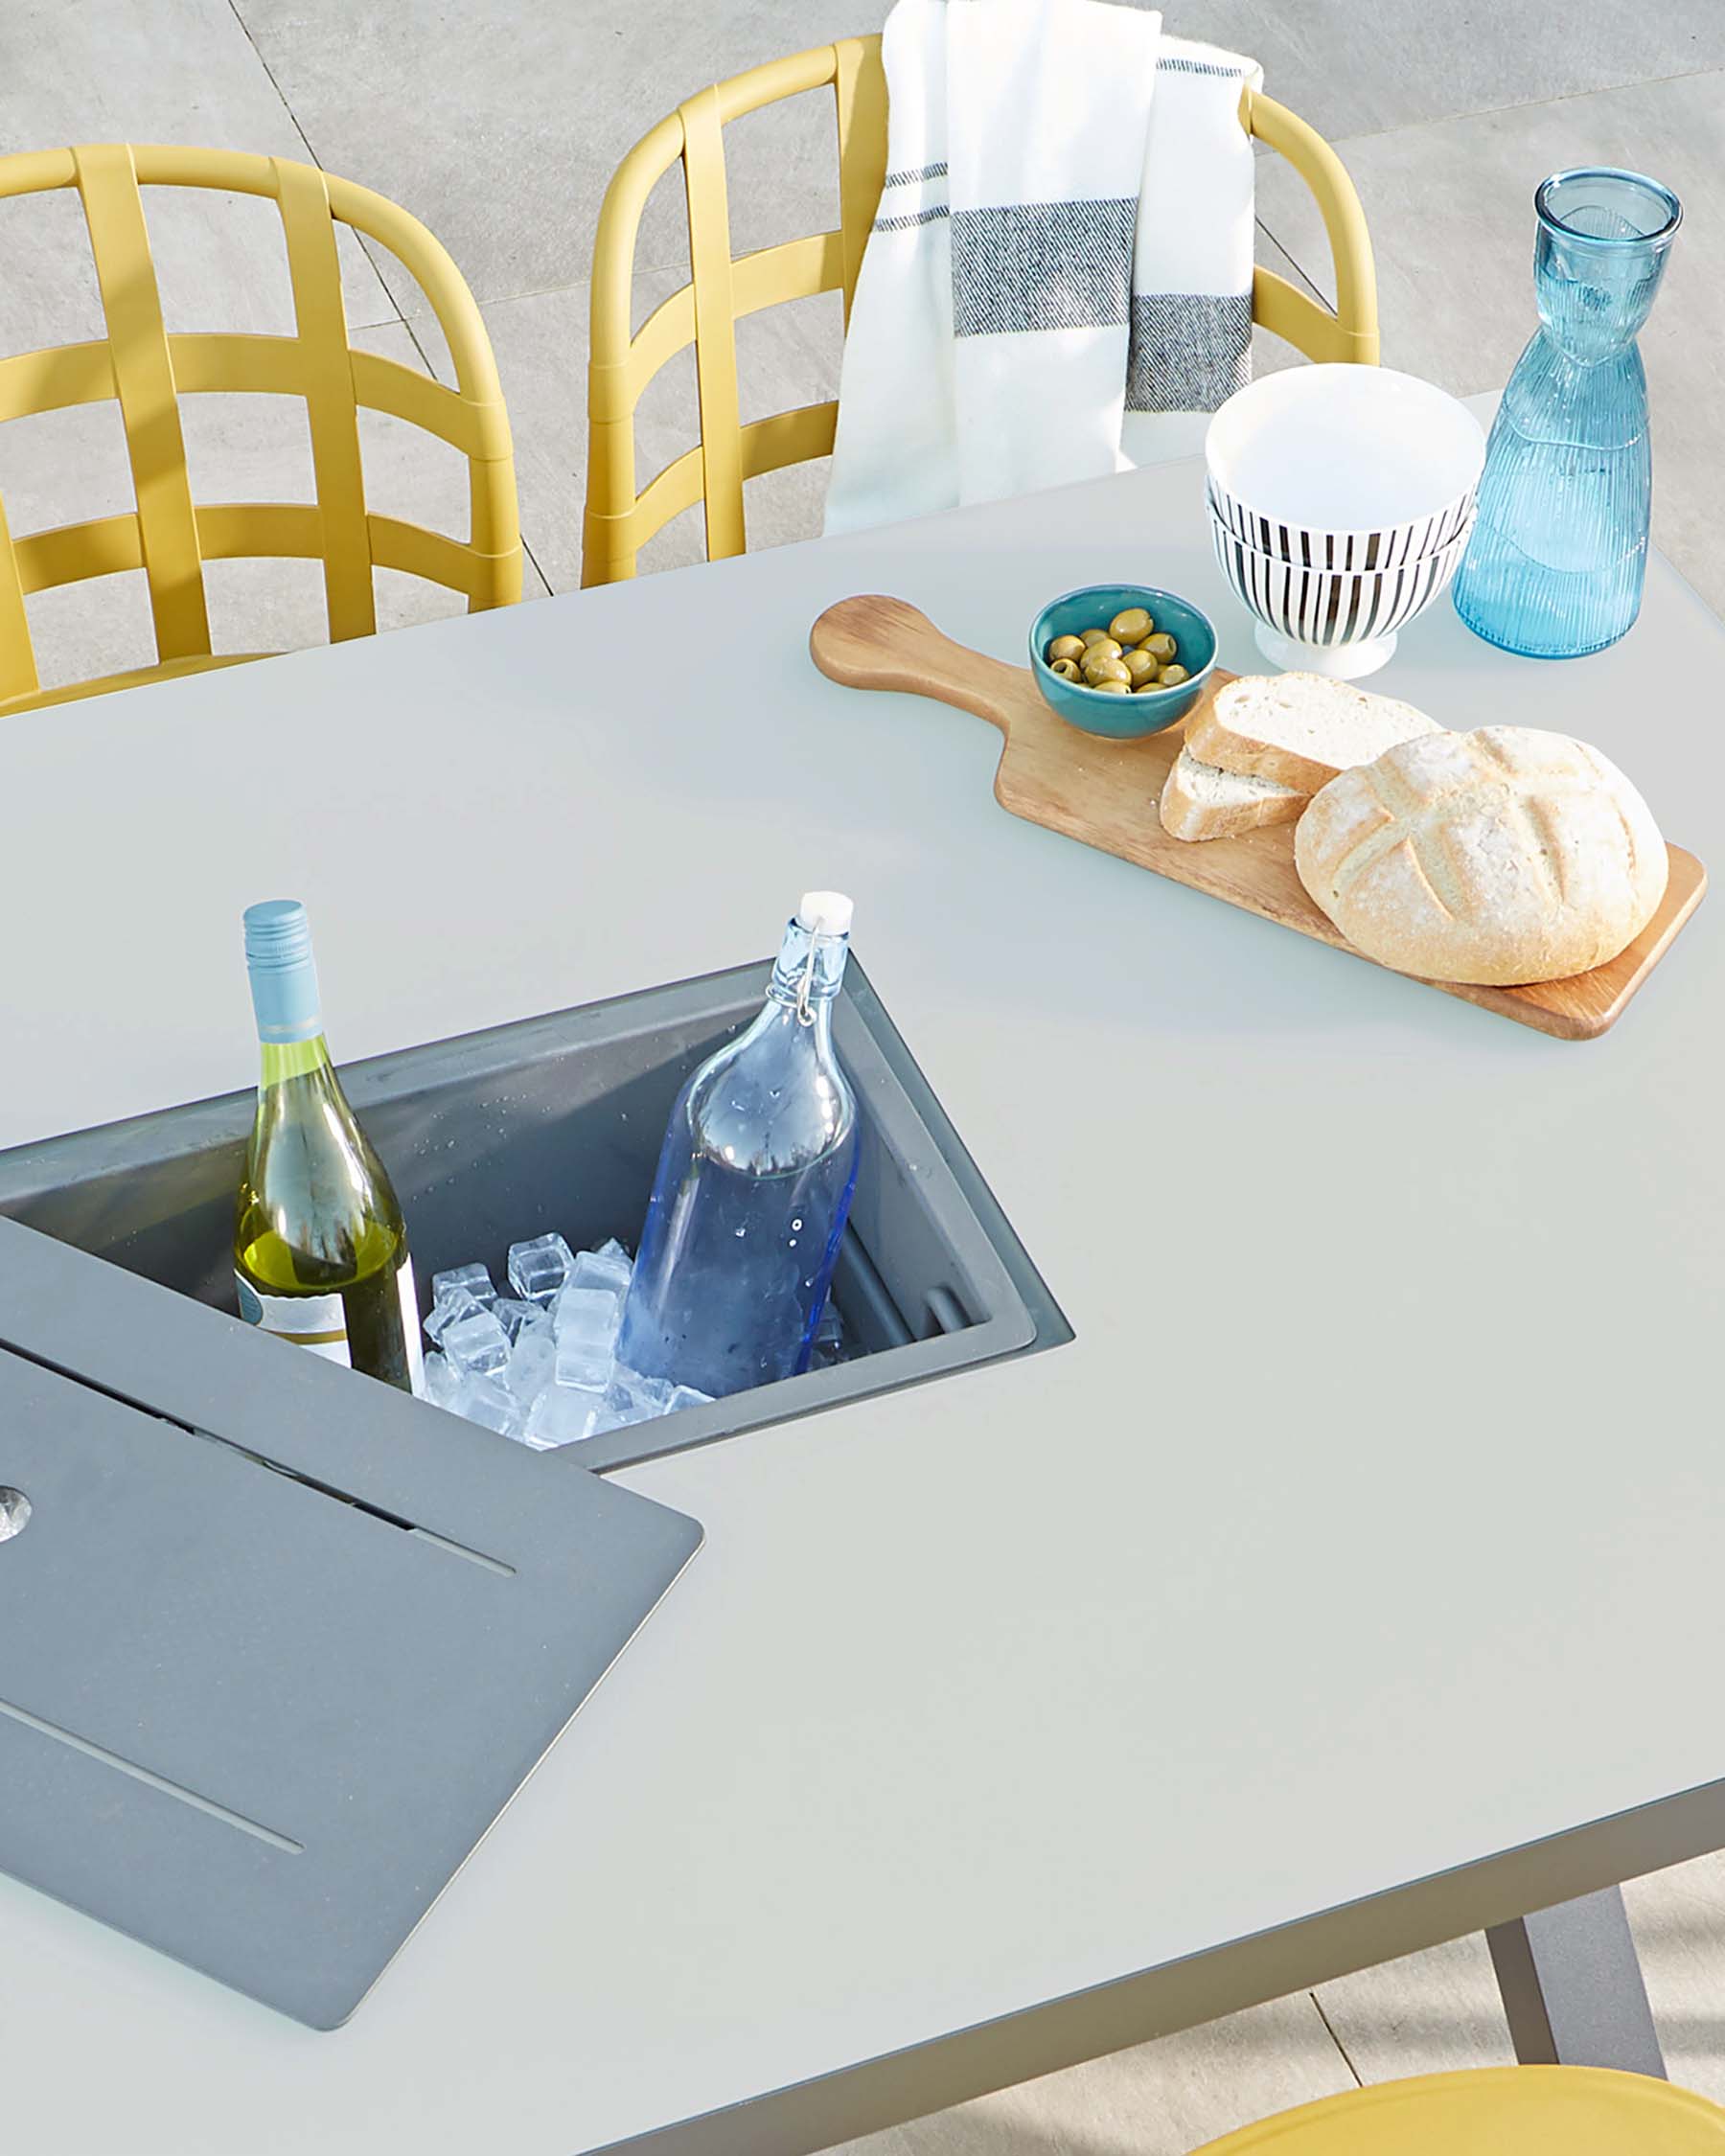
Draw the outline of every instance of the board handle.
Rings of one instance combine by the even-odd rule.
[[[967,648],[945,635],[919,609],[899,598],[863,594],[840,601],[821,613],[810,632],[810,654],[818,670],[843,686],[920,694],[962,708],[1008,733],[1010,707],[1026,690],[1024,670]]]

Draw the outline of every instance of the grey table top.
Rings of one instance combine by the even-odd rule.
[[[236,916],[245,901],[288,889],[311,905],[336,1054],[351,1057],[764,954],[803,885],[849,888],[867,970],[1077,1331],[1070,1346],[639,1469],[625,1479],[704,1522],[708,1548],[345,2030],[318,2037],[0,1879],[0,2086],[8,2140],[36,2155],[474,2149],[572,2156],[845,2069],[1136,1972],[1164,1972],[1154,2011],[1169,2026],[1328,1973],[1725,1840],[1717,1803],[1673,1800],[1721,1776],[1725,1743],[1696,1702],[1725,1630],[1725,1511],[1714,1358],[1725,1193],[1718,1119],[1725,914],[1706,905],[1614,1035],[1559,1044],[1006,816],[989,797],[997,737],[949,708],[828,685],[803,654],[809,621],[845,592],[895,591],[979,648],[1015,656],[1035,606],[1082,581],[1139,573],[1211,606],[1230,665],[1254,665],[1247,627],[1210,562],[1191,463],[74,706],[0,726],[5,1142],[244,1083],[251,1062]],[[1474,641],[1443,605],[1412,629],[1380,685],[1460,725],[1507,719],[1582,733],[1624,764],[1676,840],[1725,857],[1725,738],[1713,722],[1725,632],[1671,570],[1654,563],[1642,626],[1619,650],[1568,667],[1513,660]],[[888,2104],[805,2095],[669,2141],[692,2150],[805,2146],[916,2105],[902,2076]],[[1071,2015],[1020,2072],[1151,2030]],[[1346,1909],[1375,1911],[1369,1936],[1300,1929]],[[959,2073],[916,2084],[929,2103],[964,2092]]]

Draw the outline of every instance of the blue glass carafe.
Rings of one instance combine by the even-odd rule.
[[[1540,325],[1509,379],[1491,430],[1473,536],[1453,588],[1455,608],[1477,634],[1502,648],[1535,657],[1572,657],[1601,650],[1621,638],[1637,619],[1644,585],[1651,502],[1651,461],[1645,376],[1635,340],[1655,298],[1683,208],[1673,192],[1657,181],[1626,171],[1591,167],[1554,173],[1536,189],[1535,287]]]

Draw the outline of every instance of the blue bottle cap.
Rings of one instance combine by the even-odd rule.
[[[289,1043],[312,1038],[322,1031],[320,1001],[309,920],[304,905],[295,900],[274,900],[252,905],[243,914],[245,954],[259,1036],[264,1043]]]

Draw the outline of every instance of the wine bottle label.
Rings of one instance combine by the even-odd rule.
[[[261,1292],[236,1271],[240,1311],[242,1318],[341,1365],[352,1367],[344,1307],[340,1294],[285,1296]]]

